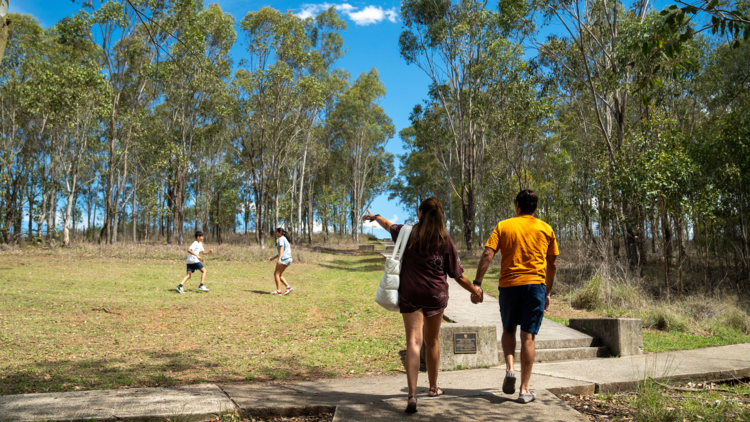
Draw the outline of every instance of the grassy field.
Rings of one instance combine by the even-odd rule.
[[[3,255],[0,272],[0,360],[0,394],[185,384],[208,381],[217,382],[294,379],[386,373],[402,366],[398,352],[403,348],[403,331],[400,316],[380,309],[373,299],[383,267],[379,257],[306,254],[308,263],[294,263],[284,275],[296,290],[287,297],[272,297],[268,293],[275,289],[272,276],[274,263],[259,259],[274,254],[271,250],[253,252],[246,260],[222,260],[222,249],[235,259],[242,251],[218,248],[218,253],[206,259],[208,293],[198,293],[196,276],[186,286],[187,293],[181,296],[174,289],[186,270],[180,249],[165,251],[176,259],[150,259],[116,258],[88,251],[52,252],[25,252]]]
[[[0,251],[0,363],[0,394],[177,385],[204,382],[247,382],[387,374],[402,370],[401,353],[405,343],[400,315],[382,310],[373,300],[384,265],[378,254],[356,256],[321,254],[295,248],[295,262],[284,275],[296,289],[287,297],[272,297],[274,263],[265,260],[276,252],[271,248],[226,245],[214,248],[217,254],[206,257],[208,294],[197,292],[197,275],[186,286],[187,293],[181,296],[174,289],[185,273],[184,246],[122,244],[107,248],[86,244],[74,249],[33,249]],[[644,349],[655,352],[749,342],[749,335],[717,319],[703,319],[697,324],[667,309],[666,315],[677,322],[667,325],[668,330],[647,329],[644,333]],[[560,277],[548,318],[565,324],[570,317],[612,316],[612,308],[578,309],[572,306],[576,288],[566,285],[565,277]],[[487,293],[496,297],[500,262],[495,262],[486,276],[484,286]],[[739,328],[747,316],[731,306],[714,310],[719,318],[729,315]],[[474,277],[479,254],[461,253],[468,278]],[[715,304],[708,302],[701,306],[710,308]]]

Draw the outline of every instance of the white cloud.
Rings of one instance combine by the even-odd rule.
[[[338,12],[350,18],[356,25],[364,26],[379,23],[385,20],[395,23],[398,21],[398,13],[396,8],[384,9],[380,6],[368,5],[361,9],[346,3],[339,4],[323,3],[318,4],[302,4],[300,12],[296,14],[303,19],[316,16],[319,13],[334,6]]]
[[[393,23],[397,23],[398,19],[398,13],[395,8],[391,8],[393,9],[386,10],[385,13],[386,17],[389,21]]]

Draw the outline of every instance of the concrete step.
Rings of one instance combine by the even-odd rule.
[[[536,350],[545,349],[555,349],[578,348],[595,347],[604,346],[603,342],[598,337],[576,338],[554,339],[541,339],[537,337],[535,344]],[[497,345],[501,348],[500,341]]]
[[[573,348],[551,349],[540,349],[536,350],[534,362],[554,362],[578,360],[587,360],[609,356],[609,351],[607,347],[583,347]],[[498,354],[499,362],[504,362],[503,350],[499,349]],[[520,350],[516,350],[515,357],[516,362],[520,362]]]

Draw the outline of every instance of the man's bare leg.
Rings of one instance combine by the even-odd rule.
[[[502,389],[505,394],[511,394],[515,393],[515,386],[516,376],[514,370],[514,359],[516,343],[515,333],[517,328],[513,327],[512,329],[504,328],[501,338],[502,347],[506,362],[506,375],[503,381]]]
[[[535,354],[535,335],[522,331],[520,332],[521,343],[521,379],[520,394],[530,394],[529,389],[530,376],[531,376]]]
[[[514,366],[514,359],[516,343],[516,339],[515,335],[516,329],[515,327],[511,329],[503,328],[503,333],[501,339],[502,347],[505,358],[506,364],[506,372],[513,370]]]

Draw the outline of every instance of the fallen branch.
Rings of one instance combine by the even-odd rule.
[[[661,383],[651,378],[654,383],[670,390],[676,391],[689,392],[695,392],[716,391],[730,393],[734,394],[747,395],[747,393],[738,393],[738,392],[726,389],[718,388],[701,389],[695,388],[676,387]]]
[[[105,307],[99,307],[95,308],[92,308],[92,311],[102,311],[109,314],[120,315],[120,313],[117,313],[109,310]]]

